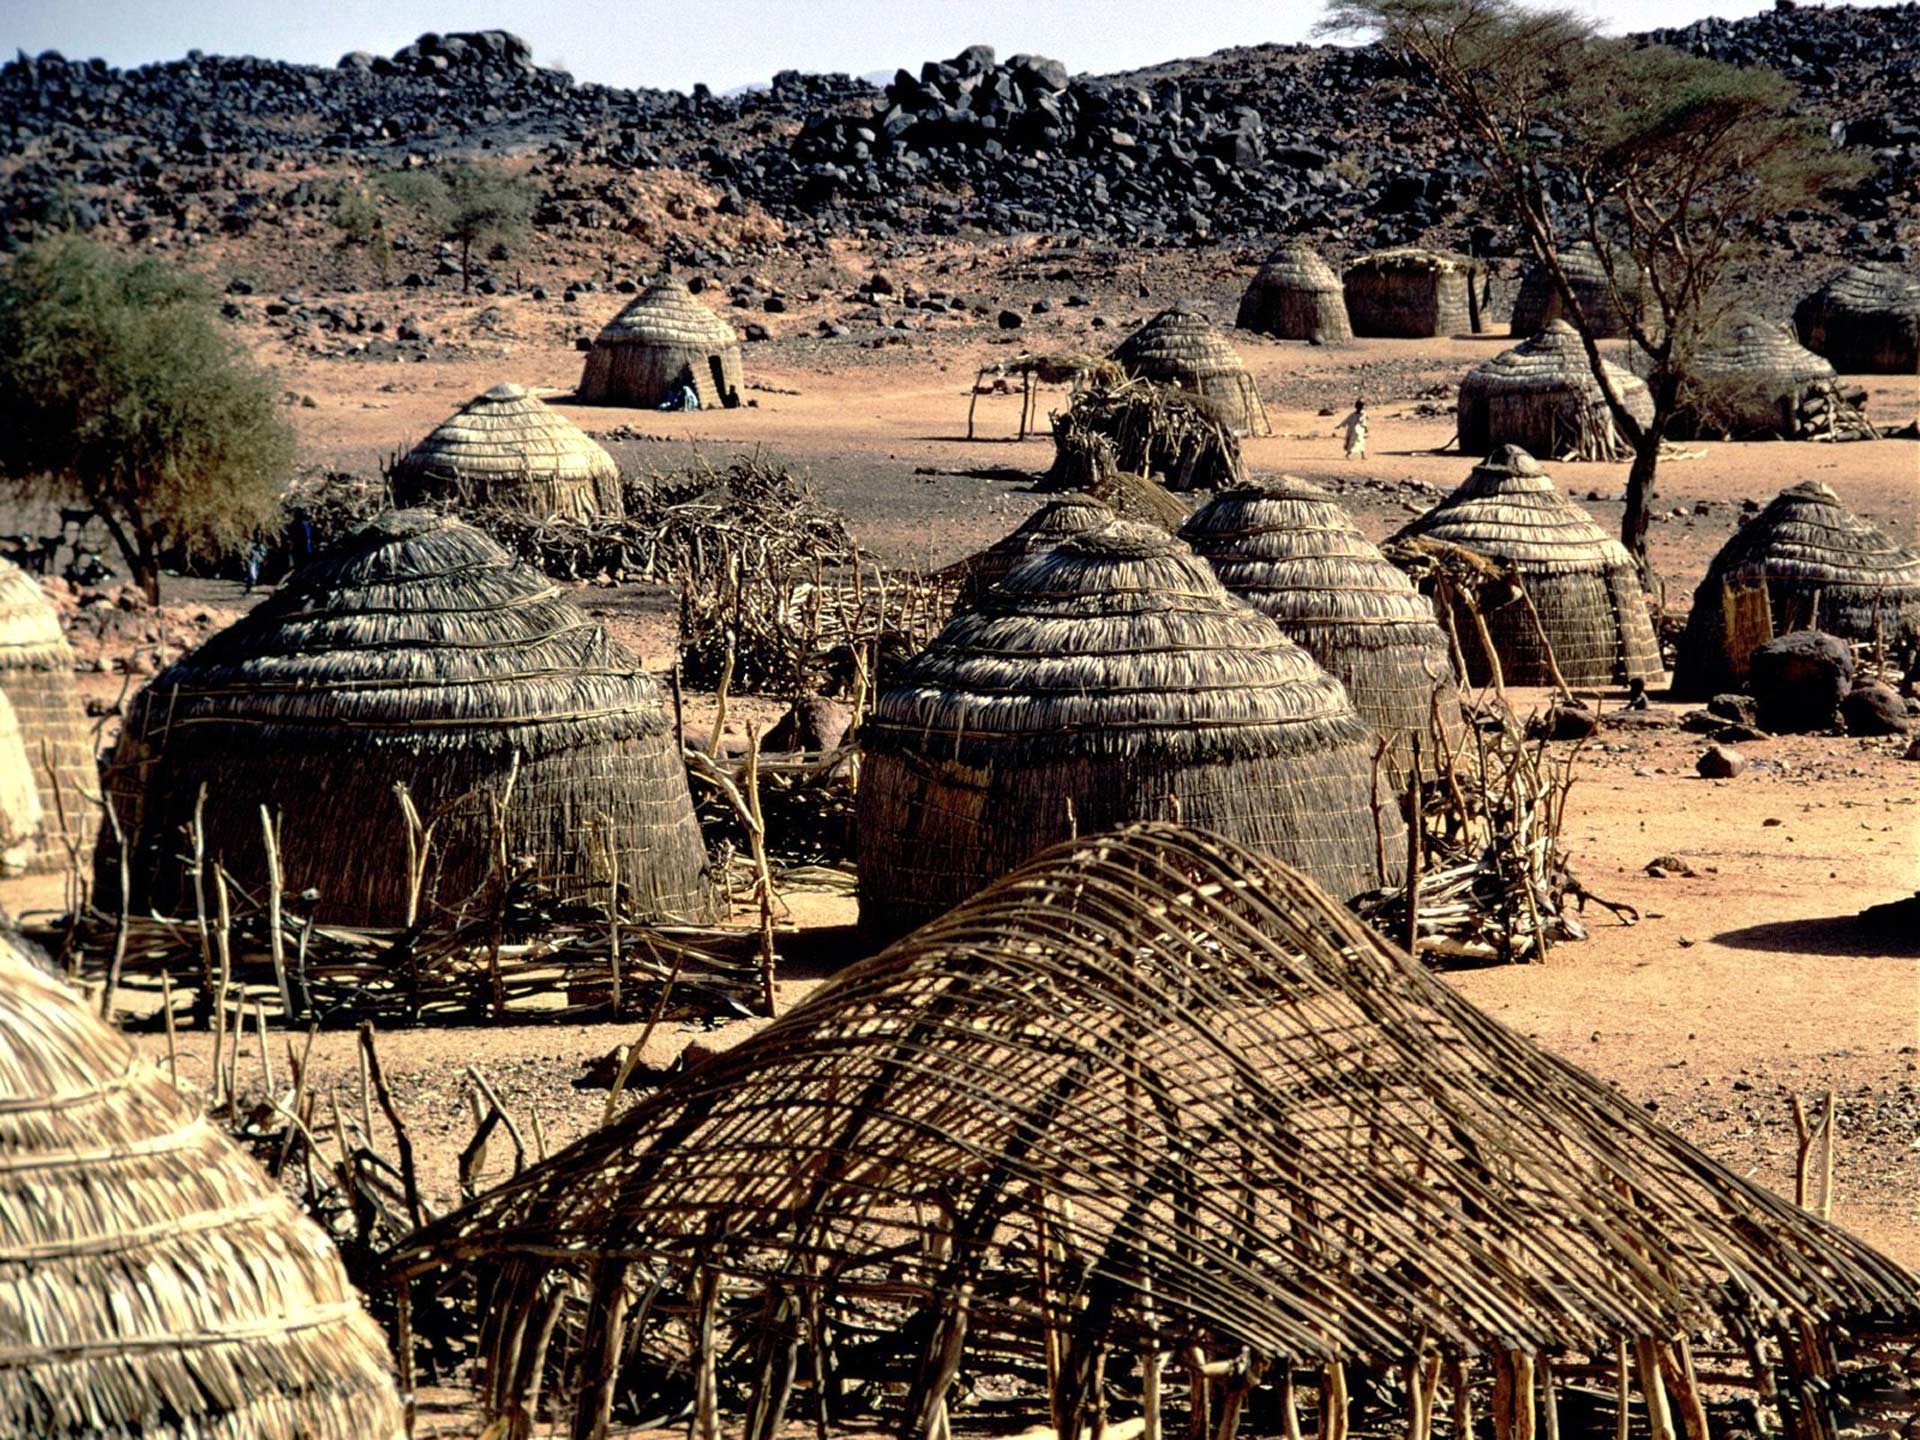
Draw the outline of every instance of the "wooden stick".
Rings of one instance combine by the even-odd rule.
[[[1657,1357],[1655,1342],[1648,1338],[1641,1338],[1634,1341],[1636,1371],[1647,1416],[1648,1432],[1652,1440],[1676,1440],[1665,1387]]]
[[[282,911],[283,879],[279,841],[279,824],[266,805],[259,806],[268,876],[268,928],[272,965],[282,1004],[283,1023],[290,1022],[295,1012],[285,963]]]
[[[1421,748],[1419,734],[1410,736],[1411,764],[1407,788],[1407,830],[1406,921],[1405,946],[1408,955],[1417,959],[1419,954],[1419,887],[1423,861],[1423,823],[1420,763]]]

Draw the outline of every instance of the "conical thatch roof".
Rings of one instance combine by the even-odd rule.
[[[1360,532],[1344,509],[1324,489],[1287,475],[1274,483],[1225,491],[1196,513],[1180,534],[1212,566],[1227,589],[1273,619],[1287,637],[1307,650],[1321,667],[1343,683],[1360,718],[1386,736],[1420,735],[1426,756],[1458,737],[1461,715],[1449,644],[1429,600]]]
[[[501,384],[475,397],[395,463],[390,477],[396,500],[404,506],[438,501],[464,507],[498,507],[521,511],[541,519],[556,516],[580,520],[601,514],[619,516],[623,511],[619,471],[611,455],[567,418],[517,384]]]
[[[260,806],[281,812],[287,889],[318,889],[317,915],[341,923],[395,924],[407,921],[406,831],[393,788],[404,783],[423,819],[436,824],[425,904],[450,909],[497,887],[499,851],[489,798],[511,792],[506,818],[508,854],[567,892],[603,885],[615,850],[625,900],[642,914],[704,913],[703,854],[678,746],[655,685],[635,660],[545,577],[517,563],[481,531],[449,518],[406,510],[383,515],[301,569],[270,599],[159,674],[131,703],[108,782],[134,844],[133,877],[139,902],[174,908],[181,899],[175,855],[201,786],[206,785],[206,850],[251,884],[262,876]],[[96,871],[107,884],[118,863],[104,839]]]
[[[1239,354],[1200,310],[1182,302],[1159,312],[1119,345],[1110,356],[1134,377],[1193,391],[1213,402],[1235,428],[1247,434],[1264,435],[1272,432],[1256,387]]]
[[[1282,244],[1265,260],[1241,299],[1236,322],[1238,327],[1282,339],[1316,340],[1324,344],[1344,344],[1353,338],[1340,278],[1321,256],[1305,243],[1292,241]]]
[[[1595,338],[1619,338],[1629,333],[1624,313],[1611,300],[1604,264],[1591,243],[1580,240],[1561,249],[1560,263]],[[1535,335],[1565,314],[1562,299],[1548,271],[1535,260],[1523,272],[1512,311],[1510,334],[1516,338]],[[1629,313],[1638,314],[1645,279],[1636,262],[1622,253],[1615,261]]]
[[[960,581],[959,605],[971,605],[1028,557],[1051,549],[1073,536],[1104,526],[1117,518],[1113,509],[1088,494],[1078,493],[1045,503],[1014,530],[984,550],[964,560],[947,572]]]
[[[1615,427],[1579,336],[1565,321],[1555,320],[1533,338],[1473,368],[1461,382],[1457,405],[1460,448],[1466,454],[1485,454],[1503,445],[1514,445],[1552,459],[1604,460],[1625,458],[1628,452]],[[1616,392],[1636,419],[1651,424],[1654,406],[1644,381],[1627,370],[1603,360]]]
[[[56,610],[36,580],[11,563],[0,559],[0,687],[15,714],[28,766],[39,794],[40,824],[24,858],[30,870],[65,870],[70,862],[69,845],[83,857],[91,847],[100,822],[99,785],[93,734],[85,716],[74,679],[74,658]]]
[[[1880,529],[1850,512],[1831,488],[1815,480],[1787,487],[1731,537],[1714,558],[1695,593],[1689,622],[1677,656],[1673,687],[1676,693],[1698,697],[1740,687],[1745,682],[1751,648],[1771,634],[1810,628],[1859,642],[1879,641],[1893,654],[1920,640],[1920,552],[1894,544]],[[1743,620],[1740,593],[1764,587],[1766,615]]]
[[[699,301],[677,277],[663,276],[629,303],[601,330],[589,352],[576,398],[581,403],[651,407],[661,405],[679,385],[693,389],[702,409],[729,408],[740,404],[740,341],[730,325]]]
[[[1663,666],[1631,554],[1566,497],[1527,452],[1509,444],[1478,465],[1454,492],[1396,533],[1392,540],[1428,539],[1462,547],[1512,569],[1531,598],[1562,675],[1570,685],[1603,685],[1659,675]],[[1524,603],[1508,603],[1485,616],[1508,684],[1549,685],[1553,675]],[[1491,673],[1480,650],[1466,638],[1476,631],[1464,610],[1455,618],[1473,683],[1485,684]]]
[[[751,1353],[793,1311],[867,1317],[877,1353],[900,1355],[892,1406],[874,1428],[911,1436],[980,1422],[956,1373],[995,1397],[1039,1371],[1050,1375],[1055,1433],[1073,1440],[1136,1413],[1121,1358],[1193,1346],[1203,1359],[1251,1354],[1271,1363],[1251,1378],[1311,1397],[1332,1362],[1373,1405],[1353,1434],[1412,1434],[1403,1382],[1429,1363],[1451,1388],[1463,1372],[1477,1434],[1529,1435],[1539,1412],[1591,1418],[1533,1379],[1531,1360],[1595,1368],[1610,1393],[1617,1346],[1644,1362],[1618,1378],[1637,1415],[1669,1412],[1659,1373],[1744,1367],[1745,1344],[1823,1352],[1837,1327],[1880,1319],[1908,1334],[1920,1307],[1920,1279],[1854,1237],[1713,1160],[1625,1095],[1490,1018],[1285,865],[1213,835],[1155,823],[1059,846],[903,942],[835,976],[774,1024],[415,1238],[393,1268],[402,1277],[457,1264],[492,1282],[493,1372],[542,1373],[547,1296],[565,1285],[726,1294],[703,1341],[682,1305],[594,1305],[575,1370],[547,1387],[593,1416],[621,1381],[604,1357],[636,1355],[698,1375],[720,1355]],[[766,1363],[740,1400],[779,1434],[793,1371]],[[1830,1386],[1789,1379],[1763,1409],[1831,1426]],[[526,1408],[532,1385],[503,1386],[493,1398],[503,1415]],[[1339,1397],[1317,1433],[1348,1429]]]
[[[944,910],[1049,843],[1073,833],[1176,812],[1296,862],[1343,896],[1380,884],[1371,807],[1373,739],[1340,686],[1268,619],[1227,594],[1207,564],[1177,540],[1150,526],[1123,521],[1074,537],[1024,562],[950,623],[881,696],[861,739],[868,754],[859,794],[861,922],[875,933],[895,933]]]
[[[1802,343],[1847,373],[1911,374],[1920,369],[1920,276],[1892,264],[1872,263],[1853,266],[1838,273],[1796,307],[1794,321]]]
[[[1344,299],[1355,336],[1421,339],[1474,333],[1481,328],[1484,266],[1469,257],[1420,247],[1403,247],[1366,254],[1348,265],[1343,278]]]
[[[39,972],[9,943],[0,943],[0,1355],[0,1434],[48,1440],[117,1437],[145,1440],[399,1440],[405,1431],[384,1338],[361,1305],[330,1242],[256,1166],[120,1035],[100,1022],[78,996]]]
[[[1802,413],[1809,398],[1818,395],[1833,411],[1836,428],[1849,404],[1839,391],[1835,369],[1829,362],[1799,344],[1790,328],[1747,313],[1728,317],[1687,362],[1682,408],[1669,432],[1678,435],[1706,432],[1737,438],[1796,437],[1810,432]]]

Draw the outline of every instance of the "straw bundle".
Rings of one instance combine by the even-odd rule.
[[[1573,685],[1601,685],[1660,675],[1661,657],[1635,564],[1623,545],[1607,536],[1584,511],[1562,495],[1530,455],[1516,446],[1504,446],[1475,468],[1454,492],[1392,537],[1393,541],[1428,539],[1459,546],[1509,569],[1540,617],[1537,629],[1525,603],[1509,603],[1484,615],[1507,684],[1540,685],[1552,684],[1553,670],[1539,634],[1543,631],[1564,680]],[[1467,639],[1462,646],[1472,684],[1488,684],[1492,673],[1479,647]],[[1461,608],[1451,620],[1462,638],[1475,632],[1472,617]]]
[[[257,892],[265,880],[261,807],[282,817],[281,856],[287,891],[318,890],[312,913],[337,924],[410,924],[429,908],[452,912],[500,893],[506,868],[531,871],[565,894],[603,889],[616,873],[630,912],[643,917],[705,914],[704,856],[677,742],[654,685],[635,660],[539,573],[517,564],[487,535],[451,519],[406,510],[381,517],[297,572],[273,597],[161,673],[131,702],[107,782],[129,837],[135,902],[192,914],[193,891],[176,862],[204,786],[204,852]],[[432,833],[416,884],[409,877],[410,834],[394,790],[402,785]],[[104,894],[118,892],[116,847],[103,838],[95,867]]]
[[[1733,534],[1712,561],[1698,589],[1677,656],[1673,689],[1692,698],[1740,688],[1745,683],[1751,649],[1776,633],[1809,628],[1898,652],[1920,641],[1920,554],[1894,543],[1876,527],[1848,511],[1832,488],[1809,480],[1783,490],[1764,509]],[[1764,590],[1766,617],[1757,629],[1741,622],[1742,592]]]
[[[1144,1433],[1234,1436],[1255,1385],[1271,1386],[1256,1433],[1349,1434],[1380,1435],[1428,1435],[1433,1411],[1487,1415],[1471,1431],[1509,1436],[1616,1433],[1613,1413],[1570,1402],[1545,1369],[1567,1364],[1663,1418],[1702,1405],[1695,1380],[1730,1373],[1782,1434],[1835,1434],[1832,1348],[1842,1325],[1913,1331],[1920,1280],[1861,1241],[1712,1160],[1623,1094],[1491,1019],[1287,867],[1215,835],[1151,823],[1057,847],[912,937],[830,979],[775,1024],[414,1238],[391,1266],[396,1278],[463,1266],[485,1287],[487,1408],[523,1434],[538,1390],[573,1401],[575,1437],[604,1436],[618,1392],[666,1372],[692,1376],[695,1434],[783,1435],[810,1371],[822,1435],[845,1385],[887,1407],[860,1427],[911,1436],[1012,1427],[1009,1400],[1066,1440],[1147,1418]],[[571,1286],[592,1296],[555,1339],[553,1296]],[[726,1396],[738,1395],[747,1418],[720,1422]]]
[[[1353,337],[1339,276],[1311,247],[1299,242],[1286,242],[1265,260],[1241,299],[1236,324],[1241,328],[1282,339],[1308,340],[1324,344],[1345,344]]]
[[[1398,743],[1418,735],[1429,760],[1457,741],[1463,724],[1448,641],[1427,598],[1365,538],[1342,507],[1319,487],[1287,475],[1274,484],[1226,491],[1198,510],[1180,534],[1213,567],[1226,588],[1275,621],[1281,631],[1345,686],[1359,718]]]
[[[1847,267],[1799,303],[1793,317],[1801,341],[1845,373],[1882,373],[1912,375],[1920,366],[1920,277],[1891,264],[1871,263]]]
[[[474,398],[393,465],[389,478],[397,504],[443,503],[469,510],[492,507],[524,513],[536,519],[561,518],[581,520],[622,513],[621,479],[612,456],[564,416],[518,385],[501,384]]]
[[[1640,316],[1645,277],[1635,261],[1624,255],[1615,256],[1626,312],[1613,303],[1601,257],[1589,241],[1578,241],[1560,250],[1560,263],[1594,338],[1619,338],[1628,335],[1627,315]],[[1550,273],[1536,260],[1523,271],[1512,311],[1510,334],[1516,338],[1534,335],[1565,316],[1565,306]]]
[[[1201,311],[1187,304],[1177,304],[1158,313],[1113,351],[1112,357],[1131,376],[1203,395],[1241,434],[1270,435],[1272,431],[1254,381],[1236,351]]]
[[[1346,307],[1355,336],[1410,339],[1477,333],[1484,311],[1484,266],[1467,257],[1415,246],[1371,253],[1353,262],[1345,270],[1343,284]]]
[[[0,1206],[5,1231],[0,1263],[0,1434],[49,1440],[113,1437],[146,1440],[399,1440],[405,1429],[382,1334],[360,1305],[331,1242],[153,1066],[66,989],[37,971],[10,943],[0,943]]]
[[[1058,838],[1139,819],[1174,816],[1217,829],[1300,866],[1341,896],[1381,884],[1372,807],[1373,738],[1341,687],[1267,619],[1227,594],[1209,567],[1179,541],[1148,525],[1120,521],[1075,537],[1022,563],[972,608],[959,613],[880,698],[861,739],[868,755],[858,795],[861,921],[869,933],[893,935],[942,912]]]
[[[85,856],[99,826],[99,783],[93,741],[74,681],[74,658],[56,611],[36,581],[13,564],[0,559],[0,690],[12,708],[39,798],[40,823],[25,858],[29,870],[44,871],[63,869],[70,863],[70,849]]]
[[[943,572],[939,578],[957,584],[956,601],[958,607],[971,606],[1022,562],[1084,532],[1100,528],[1117,518],[1113,510],[1088,494],[1075,494],[1044,504],[1013,531],[990,546]]]
[[[1457,406],[1460,449],[1466,454],[1485,454],[1503,445],[1513,445],[1556,460],[1619,460],[1629,453],[1616,428],[1579,336],[1565,321],[1554,320],[1531,339],[1473,368],[1460,383]],[[1626,369],[1602,361],[1614,387],[1635,419],[1651,424],[1654,404],[1645,383]]]
[[[702,305],[679,279],[666,275],[640,294],[602,329],[589,352],[576,397],[579,403],[655,407],[666,401],[678,386],[692,389],[702,409],[738,407],[742,385],[740,343],[730,324]]]
[[[1698,351],[1687,364],[1681,407],[1668,431],[1679,438],[1702,433],[1737,439],[1796,438],[1820,435],[1837,437],[1866,431],[1853,398],[1842,392],[1833,365],[1799,344],[1790,329],[1751,315],[1732,316]]]

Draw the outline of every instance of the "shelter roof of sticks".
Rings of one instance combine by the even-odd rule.
[[[125,1038],[98,1020],[79,996],[39,972],[11,942],[0,944],[0,1204],[6,1235],[0,1263],[0,1429],[22,1437],[255,1435],[263,1440],[398,1440],[405,1431],[383,1336],[361,1305],[329,1240]]]
[[[836,976],[774,1025],[415,1239],[394,1273],[506,1262],[499,1344],[522,1344],[547,1271],[615,1261],[632,1285],[698,1289],[702,1273],[773,1288],[824,1274],[825,1302],[911,1344],[903,1433],[917,1433],[945,1400],[963,1345],[970,1372],[1008,1371],[1057,1336],[1053,1423],[1068,1438],[1080,1433],[1099,1354],[1194,1344],[1302,1364],[1339,1361],[1395,1367],[1437,1350],[1474,1366],[1490,1355],[1613,1355],[1615,1343],[1807,1325],[1816,1334],[1849,1314],[1916,1311],[1916,1277],[1849,1235],[1714,1162],[1619,1092],[1489,1018],[1286,867],[1205,833],[1150,823],[1057,847],[879,955]],[[623,1353],[610,1306],[597,1308],[581,1353]],[[728,1315],[768,1313],[736,1291]],[[1036,1266],[1035,1227],[1056,1263]]]

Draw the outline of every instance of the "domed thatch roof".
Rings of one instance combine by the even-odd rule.
[[[1028,557],[1053,548],[1073,536],[1101,527],[1116,519],[1115,512],[1104,503],[1082,492],[1043,504],[1017,528],[982,551],[957,564],[948,573],[961,582],[958,605],[971,605]]]
[[[1841,394],[1833,365],[1797,343],[1790,328],[1747,313],[1730,317],[1693,355],[1687,365],[1682,408],[1668,428],[1676,436],[1705,433],[1745,439],[1798,437],[1820,432],[1809,424],[1809,406],[1816,406],[1828,416],[1828,429],[1840,433],[1855,413],[1851,402]]]
[[[407,506],[436,501],[474,509],[493,506],[520,511],[542,519],[555,516],[576,519],[623,513],[619,471],[611,455],[564,416],[517,384],[500,384],[471,400],[393,465],[390,478],[397,503]]]
[[[1529,453],[1509,444],[1478,465],[1454,492],[1396,533],[1392,540],[1427,539],[1459,546],[1512,568],[1533,602],[1563,678],[1571,685],[1604,685],[1660,675],[1663,666],[1635,564],[1626,548],[1603,532],[1585,512],[1561,494]],[[1553,682],[1550,667],[1524,603],[1508,603],[1485,616],[1507,683],[1544,686]],[[1478,646],[1467,639],[1475,630],[1465,610],[1455,618],[1473,684],[1487,684],[1491,673]]]
[[[1552,459],[1604,460],[1625,458],[1627,450],[1615,427],[1579,336],[1565,321],[1555,320],[1531,339],[1471,369],[1460,384],[1457,404],[1459,443],[1463,454],[1485,454],[1503,445],[1513,445]],[[1603,360],[1616,392],[1636,419],[1651,424],[1654,406],[1644,381],[1627,370]]]
[[[1195,392],[1213,402],[1232,425],[1244,433],[1263,435],[1271,432],[1257,389],[1239,354],[1203,313],[1187,304],[1177,304],[1158,313],[1113,350],[1111,358],[1123,366],[1129,375]]]
[[[383,1335],[363,1309],[328,1238],[120,1034],[100,1022],[79,996],[41,973],[8,943],[0,943],[0,1209],[5,1234],[0,1259],[0,1433],[42,1440],[256,1438],[263,1440],[400,1440],[405,1426]]]
[[[1364,337],[1421,338],[1471,334],[1482,328],[1484,266],[1468,257],[1419,247],[1405,247],[1366,254],[1348,265],[1343,280],[1346,307],[1355,335]]]
[[[37,871],[65,870],[70,862],[69,845],[85,856],[100,825],[100,788],[93,737],[74,681],[74,657],[53,604],[35,580],[12,563],[0,559],[0,687],[15,714],[28,767],[39,795],[40,824],[24,857],[28,868]]]
[[[499,1282],[490,1373],[541,1374],[551,1295],[620,1279],[642,1294],[706,1275],[709,1324],[688,1324],[686,1305],[593,1305],[569,1376],[546,1389],[602,1413],[623,1374],[598,1358],[633,1354],[695,1374],[766,1343],[771,1316],[792,1315],[795,1276],[809,1276],[810,1313],[875,1315],[903,1331],[891,1407],[872,1426],[899,1435],[975,1431],[999,1413],[965,1409],[971,1391],[999,1397],[1050,1370],[1056,1434],[1078,1440],[1134,1407],[1138,1381],[1117,1384],[1121,1358],[1191,1346],[1203,1357],[1262,1356],[1269,1368],[1238,1372],[1286,1394],[1329,1386],[1314,1434],[1348,1433],[1347,1392],[1373,1397],[1351,1434],[1428,1435],[1431,1410],[1478,1412],[1477,1434],[1615,1434],[1613,1407],[1581,1404],[1532,1367],[1537,1358],[1619,1384],[1633,1416],[1670,1414],[1661,1374],[1745,1368],[1745,1345],[1829,1352],[1841,1326],[1872,1336],[1896,1357],[1920,1310],[1920,1279],[1861,1241],[1704,1154],[1623,1093],[1492,1019],[1293,870],[1220,837],[1156,822],[1054,848],[900,944],[836,974],[780,1020],[411,1240],[392,1268],[400,1278],[454,1265]],[[1807,1386],[1790,1377],[1753,1397],[1769,1433],[1839,1434],[1829,1397],[1899,1380],[1885,1361]],[[737,1400],[781,1434],[792,1370],[769,1363]],[[501,1417],[527,1412],[532,1384],[493,1391]]]
[[[1560,263],[1595,338],[1621,338],[1628,333],[1626,317],[1611,299],[1605,268],[1597,251],[1588,241],[1578,241],[1560,249]],[[1523,272],[1512,311],[1510,333],[1515,338],[1533,336],[1564,317],[1564,304],[1549,272],[1535,260]],[[1629,313],[1638,315],[1645,276],[1632,257],[1620,254],[1615,261]]]
[[[1319,254],[1303,242],[1289,241],[1277,248],[1262,265],[1240,301],[1236,324],[1241,328],[1283,339],[1317,340],[1324,344],[1344,344],[1353,338],[1340,278]]]
[[[1793,320],[1802,342],[1846,373],[1913,374],[1920,366],[1920,276],[1892,264],[1872,263],[1853,266],[1838,273],[1796,307]]]
[[[1715,557],[1695,594],[1687,628],[1677,655],[1673,689],[1679,694],[1699,698],[1744,685],[1752,647],[1772,634],[1810,628],[1863,643],[1879,639],[1890,652],[1920,640],[1920,553],[1897,545],[1878,528],[1848,511],[1832,488],[1811,480],[1787,488],[1731,536]],[[1759,590],[1764,584],[1767,618],[1742,617],[1739,592]]]
[[[491,538],[456,520],[406,510],[381,516],[296,572],[275,595],[160,673],[131,703],[108,782],[135,848],[131,863],[137,901],[173,909],[183,898],[175,855],[204,783],[206,850],[249,884],[262,877],[260,806],[281,812],[287,890],[318,889],[317,916],[338,923],[405,924],[408,918],[407,835],[393,787],[405,784],[423,820],[436,825],[423,904],[453,909],[498,885],[498,844],[488,796],[512,791],[506,815],[508,853],[566,892],[604,886],[613,849],[626,901],[641,915],[705,914],[704,851],[690,805],[683,763],[656,687],[637,662],[546,578],[512,560]],[[117,889],[111,840],[102,840],[96,871],[107,890]]]
[[[1180,534],[1211,565],[1227,589],[1266,615],[1346,687],[1358,716],[1385,736],[1420,735],[1425,756],[1434,757],[1438,740],[1452,746],[1462,722],[1449,644],[1429,600],[1365,538],[1342,507],[1321,488],[1286,475],[1273,484],[1224,491],[1196,513]]]
[[[896,933],[941,912],[1049,843],[1072,833],[1176,813],[1297,863],[1342,896],[1378,885],[1371,801],[1373,742],[1341,686],[1265,617],[1228,595],[1205,562],[1160,529],[1124,520],[1071,538],[1023,563],[949,624],[883,695],[861,737],[868,754],[858,798],[862,924],[874,933]]]
[[[700,302],[677,277],[663,276],[619,312],[598,334],[586,361],[576,398],[580,403],[656,407],[669,399],[678,386],[691,388],[703,409],[730,408],[740,404],[741,375],[740,344],[732,326]]]

